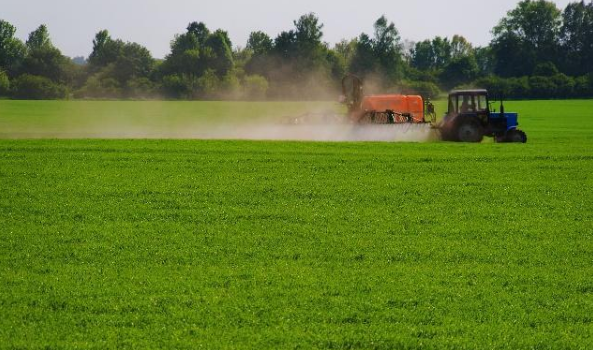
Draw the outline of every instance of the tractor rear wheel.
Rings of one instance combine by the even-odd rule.
[[[505,142],[514,143],[526,143],[527,141],[527,135],[522,130],[518,130],[515,129],[508,131],[505,137]]]
[[[471,120],[463,120],[457,128],[457,137],[458,141],[463,142],[469,142],[478,143],[482,142],[484,137],[484,133],[482,128],[477,121]]]

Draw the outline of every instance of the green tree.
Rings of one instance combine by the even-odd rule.
[[[158,75],[163,81],[163,85],[166,95],[174,97],[196,98],[202,96],[216,96],[216,89],[223,89],[227,86],[233,85],[237,77],[233,71],[235,67],[232,45],[227,32],[220,30],[211,33],[204,23],[193,22],[188,25],[186,32],[180,35],[176,35],[171,44],[171,52],[166,57],[162,65],[158,69]]]
[[[352,59],[350,63],[350,71],[363,77],[370,75],[374,75],[379,78],[381,84],[387,86],[392,86],[403,78],[403,72],[404,64],[402,51],[403,49],[398,31],[393,23],[389,23],[385,16],[381,16],[374,24],[374,38],[372,39],[366,34],[362,33],[357,41]]]
[[[390,23],[385,16],[381,16],[374,24],[374,35],[373,50],[374,54],[377,58],[383,74],[387,77],[387,79],[393,82],[400,80],[402,78],[403,64],[402,52],[403,50],[400,35],[393,22]]]
[[[444,38],[437,36],[432,41],[433,52],[434,58],[434,69],[441,69],[445,67],[450,61],[452,56],[451,51],[451,44],[448,38]]]
[[[441,80],[444,87],[451,88],[458,86],[461,84],[471,82],[477,77],[478,71],[478,66],[474,56],[472,55],[467,55],[452,59],[450,63],[446,66],[441,74]]]
[[[26,54],[26,47],[19,39],[15,38],[16,28],[9,23],[3,20],[0,20],[0,68],[6,71],[9,76],[15,76],[19,69]]]
[[[269,86],[268,82],[263,76],[255,75],[250,75],[245,77],[243,85],[244,97],[250,100],[261,100],[265,99]]]
[[[24,59],[21,67],[21,71],[32,76],[36,76],[48,78],[55,83],[68,85],[72,84],[74,78],[71,74],[75,69],[73,68],[74,64],[70,59],[62,55],[59,49],[53,46],[51,42],[49,33],[45,25],[41,25],[34,31],[30,33],[26,43],[27,49],[27,53]]]
[[[351,61],[356,49],[357,40],[356,38],[351,40],[347,40],[343,39],[334,46],[333,51],[342,58],[347,67]]]
[[[296,36],[295,31],[291,30],[282,32],[274,39],[274,54],[280,58],[286,61],[287,60],[295,59],[297,53]]]
[[[154,91],[154,84],[150,79],[154,70],[155,62],[148,49],[136,43],[125,42],[119,39],[113,40],[107,30],[101,30],[95,36],[93,43],[93,50],[89,57],[89,67],[92,74],[85,86],[76,94],[94,98],[140,97],[151,96]]]
[[[245,61],[245,69],[248,73],[256,75],[268,75],[268,73],[273,64],[271,56],[274,49],[274,42],[268,35],[262,32],[252,32],[249,37],[246,48],[246,49],[253,54]]]
[[[266,34],[260,31],[256,31],[251,33],[247,42],[247,49],[251,50],[255,56],[259,56],[268,55],[272,51],[273,47],[273,42],[271,38]]]
[[[474,57],[476,58],[476,62],[478,66],[479,74],[481,76],[488,76],[494,73],[494,59],[490,45],[485,47],[478,47],[474,49]]]
[[[350,64],[349,71],[363,78],[370,75],[376,74],[379,68],[379,62],[374,53],[374,42],[368,35],[363,33],[360,36],[356,42],[354,53]]]
[[[204,66],[211,70],[216,74],[218,78],[221,78],[227,74],[234,66],[233,54],[231,49],[232,45],[228,37],[227,33],[221,30],[218,30],[209,35],[204,44],[205,49],[201,52],[209,54],[204,56]]]
[[[88,62],[93,71],[97,71],[108,66],[110,64],[114,63],[121,55],[124,46],[124,42],[120,40],[113,40],[110,36],[108,30],[101,30],[96,35],[93,41],[93,50],[89,57]]]
[[[122,48],[121,53],[113,64],[113,78],[118,79],[123,87],[129,81],[136,78],[141,78],[148,79],[153,71],[154,61],[148,49],[136,43],[125,43]]]
[[[427,70],[434,69],[436,65],[436,60],[431,40],[425,40],[415,44],[415,45],[411,52],[411,62],[412,67],[422,70]]]
[[[10,95],[10,81],[8,76],[5,72],[0,70],[0,97],[5,97]]]
[[[553,76],[559,73],[559,72],[556,66],[551,62],[545,62],[539,64],[534,68],[533,75],[536,76]]]
[[[48,30],[46,25],[40,25],[37,29],[30,33],[27,41],[26,42],[27,49],[30,51],[39,50],[53,46],[51,42]]]
[[[67,90],[65,86],[56,83],[46,77],[30,75],[31,74],[22,74],[13,81],[13,97],[19,99],[61,99],[67,97]]]
[[[474,50],[472,45],[467,40],[467,39],[462,36],[458,35],[454,35],[450,42],[451,52],[451,59],[458,59],[469,56],[474,54]]]
[[[515,9],[511,10],[507,14],[493,30],[494,38],[491,44],[496,61],[496,73],[505,76],[511,76],[530,75],[538,62],[552,61],[557,64],[558,43],[561,21],[561,13],[553,2],[542,0],[522,0]]]
[[[570,74],[577,75],[582,75],[587,73],[593,71],[593,3],[585,4],[583,1],[568,4],[562,14],[563,24],[560,32],[560,36],[562,51],[562,64],[563,70]]]
[[[210,32],[206,25],[202,22],[193,22],[188,25],[187,29],[187,33],[191,35],[197,39],[198,44],[204,44],[209,37],[210,36]]]

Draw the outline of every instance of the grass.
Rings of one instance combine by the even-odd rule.
[[[584,349],[593,347],[593,194],[593,101],[510,102],[506,109],[520,111],[520,121],[530,137],[530,144],[455,144],[323,143],[170,140],[0,140],[0,348],[318,348],[353,349],[434,348]],[[35,129],[39,136],[59,123],[84,117],[70,112],[88,102],[0,102],[0,124],[3,135]],[[194,119],[229,105],[172,103],[151,118],[155,124],[167,114]],[[155,110],[144,103],[94,103],[92,110]],[[275,111],[279,105],[256,105],[263,110]]]
[[[128,136],[153,137],[168,131],[175,133],[213,123],[222,124],[244,124],[302,114],[310,110],[317,111],[336,110],[336,105],[327,103],[313,102],[227,102],[144,101],[142,102],[132,101],[0,101],[0,138],[43,138],[52,137],[56,138],[115,137]]]

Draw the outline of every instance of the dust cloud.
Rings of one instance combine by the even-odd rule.
[[[346,142],[366,141],[389,142],[426,142],[434,139],[434,132],[429,125],[416,125],[412,124],[400,125],[370,125],[336,124],[296,125],[261,124],[246,126],[215,126],[192,131],[188,137],[198,139],[227,139],[250,140],[272,140],[305,141]]]
[[[26,139],[188,139],[211,140],[256,140],[346,142],[372,141],[381,142],[428,142],[436,139],[435,131],[427,124],[371,125],[359,125],[345,122],[341,123],[337,122],[291,125],[277,120],[271,121],[258,120],[251,123],[181,123],[157,125],[147,125],[131,123],[123,121],[114,122],[105,121],[104,123],[96,122],[91,126],[79,127],[68,127],[56,129],[40,130],[23,130],[19,132],[1,133],[0,138]]]

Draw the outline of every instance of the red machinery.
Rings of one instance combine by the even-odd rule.
[[[363,124],[394,124],[413,123],[417,124],[435,122],[436,116],[434,112],[434,107],[430,101],[424,101],[422,97],[418,95],[405,95],[397,94],[364,96],[361,79],[353,75],[347,75],[342,82],[343,98],[342,102],[347,105],[349,116],[352,122]],[[428,116],[431,120],[426,120]]]

